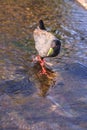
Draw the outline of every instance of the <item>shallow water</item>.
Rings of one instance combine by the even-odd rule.
[[[60,0],[41,0],[43,1],[37,0],[38,1],[32,0],[32,2],[29,0],[22,1],[24,0],[15,1],[17,0],[1,0],[0,9],[0,62],[0,124],[0,130],[23,130],[41,130],[39,129],[48,130],[50,129],[55,130],[61,129],[64,130],[71,130],[85,130],[87,127],[86,123],[87,119],[86,115],[87,113],[86,107],[87,109],[87,68],[84,66],[87,66],[87,23],[86,25],[87,17],[87,11],[78,4],[73,1],[65,0],[66,1]],[[32,57],[36,55],[37,53],[34,47],[34,41],[32,35],[33,31],[38,24],[38,19],[43,19],[46,25],[48,31],[50,31],[56,35],[61,41],[62,45],[61,52],[59,56],[55,58],[45,59],[53,66],[47,67],[47,71],[49,76],[41,76],[39,73],[41,69],[39,65],[32,62]]]

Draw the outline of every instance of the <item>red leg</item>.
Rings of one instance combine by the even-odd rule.
[[[42,69],[41,74],[43,74],[47,75],[47,72],[45,68],[45,63],[44,59],[43,59],[39,56],[37,56],[38,62],[39,62]]]
[[[37,57],[32,60],[35,61],[39,62],[39,63],[41,67],[41,69],[42,69],[40,74],[44,74],[47,75],[47,72],[45,68],[45,63],[44,59],[43,59],[38,55],[39,56],[35,56]]]

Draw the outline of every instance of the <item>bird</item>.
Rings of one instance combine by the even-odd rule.
[[[33,31],[33,35],[35,43],[35,47],[38,53],[38,56],[36,58],[39,63],[40,63],[42,70],[42,74],[46,74],[46,70],[44,66],[45,66],[45,63],[44,58],[51,57],[55,57],[60,53],[61,43],[59,39],[50,32],[47,31],[44,24],[43,20],[39,20],[39,26],[36,27],[38,28],[34,28],[36,29]]]

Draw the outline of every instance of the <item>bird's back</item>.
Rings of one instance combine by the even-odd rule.
[[[60,41],[51,33],[46,31],[44,24],[42,20],[39,21],[39,26],[35,29],[33,34],[35,42],[35,47],[41,57],[46,57],[48,52],[52,45],[53,41]]]
[[[39,28],[38,28],[34,30],[34,35],[33,33],[35,42],[35,48],[36,48],[38,52],[41,57],[45,57],[47,54],[49,49],[50,49],[52,41],[54,41],[52,40],[57,38],[49,32],[45,31],[47,30],[42,30]]]

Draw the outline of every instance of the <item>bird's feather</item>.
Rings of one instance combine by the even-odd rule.
[[[34,35],[33,33],[35,42],[35,47],[41,57],[43,57],[47,56],[48,52],[49,51],[51,47],[52,41],[57,39],[54,35],[49,32],[45,31],[47,30],[42,30],[39,28],[38,28],[34,30]]]

